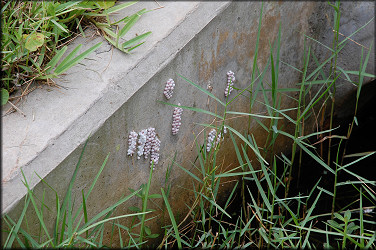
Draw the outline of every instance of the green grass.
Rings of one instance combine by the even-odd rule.
[[[197,183],[192,187],[196,200],[189,206],[189,213],[183,221],[189,217],[193,218],[188,229],[179,224],[179,235],[174,224],[175,235],[169,230],[160,246],[175,246],[178,236],[184,247],[216,248],[221,247],[266,247],[279,248],[284,247],[303,248],[322,247],[316,240],[321,238],[327,247],[375,247],[375,235],[371,230],[372,224],[364,220],[362,201],[366,198],[376,208],[376,198],[367,183],[374,187],[375,181],[364,176],[359,176],[347,168],[372,155],[376,152],[367,152],[356,154],[357,159],[346,165],[342,165],[345,154],[344,145],[350,137],[352,129],[356,123],[357,104],[355,108],[354,118],[345,136],[334,134],[333,122],[336,85],[339,79],[345,79],[358,88],[356,98],[358,104],[362,84],[365,76],[376,77],[365,72],[371,49],[365,57],[362,50],[361,62],[358,71],[350,74],[359,76],[357,80],[350,80],[349,71],[336,66],[340,53],[353,33],[340,42],[337,35],[334,36],[330,57],[322,62],[318,61],[308,42],[320,42],[306,35],[303,69],[286,64],[301,73],[303,81],[294,88],[281,90],[278,86],[279,75],[280,29],[275,44],[270,46],[270,57],[265,69],[259,70],[256,65],[258,52],[262,10],[261,9],[254,61],[250,86],[244,89],[237,89],[239,94],[225,103],[185,77],[182,77],[187,83],[198,89],[224,107],[224,114],[216,114],[192,107],[183,108],[211,115],[221,123],[218,132],[225,126],[230,130],[230,134],[240,166],[241,172],[236,173],[232,172],[221,173],[216,158],[220,144],[207,154],[203,149],[205,145],[197,145],[198,161],[194,169],[201,174],[197,175],[186,169],[182,169]],[[307,194],[291,196],[290,186],[293,169],[305,167],[302,158],[304,154],[311,158],[334,178],[332,189],[324,188],[320,178]],[[252,119],[258,120],[262,118],[269,121],[269,125],[259,122],[260,126],[269,134],[264,145],[258,145],[252,134],[246,134],[250,130],[238,131],[227,125],[225,121],[228,114],[249,115],[249,125]],[[305,122],[322,103],[329,106],[329,129],[315,132],[309,131],[304,126]],[[339,140],[335,159],[330,158],[330,149],[325,161],[308,139],[314,136],[322,138],[329,133],[329,149],[333,140]],[[339,210],[336,204],[336,195],[339,184],[352,185],[359,193],[359,197]],[[237,174],[244,175],[235,185],[226,203],[222,204],[216,203],[219,185],[223,176],[236,178]],[[273,155],[273,146],[278,136],[286,136],[292,140],[292,153],[290,157]],[[246,93],[249,93],[249,113],[227,110],[227,105]],[[228,205],[238,186],[242,201],[236,201],[243,206],[234,217],[229,220]],[[283,110],[280,105],[282,95],[290,94],[291,99],[296,100],[295,108]],[[327,196],[331,197],[332,205],[325,213],[318,213],[317,204]],[[338,34],[340,15],[340,1],[332,5],[335,13],[334,20],[335,34]],[[260,117],[252,113],[253,105],[258,102],[266,107],[267,115]],[[338,176],[342,171],[361,180],[338,183]],[[292,135],[284,130],[278,123],[284,121],[292,122],[296,126]],[[355,203],[359,204],[359,216],[355,218],[347,208]],[[248,150],[252,150],[258,161],[250,161],[248,154]],[[311,99],[307,99],[309,91],[313,91],[313,85],[317,85]],[[265,82],[265,75],[270,73],[271,82]],[[295,117],[290,116],[286,112],[295,110]],[[263,102],[256,100],[260,95],[264,98]],[[236,143],[235,136],[241,140],[241,144]],[[326,113],[325,109],[320,111],[324,118]],[[315,69],[307,71],[313,63]],[[329,73],[323,69],[329,65]],[[200,124],[209,128],[212,125]],[[296,93],[298,98],[292,97]],[[175,104],[164,103],[171,106]]]
[[[113,20],[112,13],[119,11],[137,3],[137,1],[121,2],[115,5],[115,0],[107,1],[100,0],[94,1],[81,0],[77,1],[2,1],[1,14],[2,18],[1,27],[2,32],[1,67],[3,73],[1,79],[1,92],[2,106],[9,101],[18,102],[20,96],[28,94],[31,90],[30,85],[34,82],[45,83],[49,84],[54,83],[53,79],[58,77],[85,58],[103,44],[97,44],[78,55],[77,54],[83,44],[78,45],[69,55],[65,55],[67,45],[78,36],[86,37],[84,29],[93,23],[100,33],[116,48],[127,54],[145,42],[141,42],[152,32],[146,32],[122,43],[120,41],[147,10],[143,9],[129,16],[123,17],[118,20]],[[23,92],[14,97],[14,94],[19,88]],[[115,32],[120,25],[123,26],[119,32]],[[65,56],[64,60],[60,61]]]
[[[15,221],[5,213],[3,219],[8,228],[3,227],[3,231],[8,232],[8,236],[4,243],[3,248],[13,248],[16,240],[19,246],[35,248],[50,247],[54,248],[86,246],[97,247],[103,246],[103,238],[104,224],[108,222],[117,220],[121,218],[143,216],[151,212],[146,210],[142,211],[118,216],[111,216],[119,205],[123,204],[131,198],[139,194],[142,190],[141,188],[132,192],[104,210],[88,219],[87,209],[86,208],[87,200],[91,193],[98,179],[106,164],[109,155],[108,154],[86,194],[82,190],[82,203],[75,211],[73,210],[72,189],[75,181],[82,157],[84,153],[88,140],[85,144],[68,187],[66,194],[61,204],[58,193],[47,183],[41,179],[55,194],[56,214],[56,219],[54,223],[53,232],[50,232],[47,228],[46,222],[43,216],[43,202],[41,208],[38,207],[37,200],[24,175],[24,184],[28,191],[25,201],[24,208],[20,217]],[[30,203],[31,202],[35,213],[43,230],[36,236],[20,227]]]
[[[363,27],[342,41],[334,37],[330,56],[321,62],[317,58],[310,44],[320,42],[305,35],[305,46],[301,70],[280,60],[281,38],[281,28],[274,44],[270,44],[270,57],[264,69],[257,69],[257,60],[263,9],[263,4],[260,13],[251,80],[246,88],[237,90],[239,94],[223,101],[185,76],[179,75],[188,85],[199,90],[223,107],[223,112],[219,114],[195,107],[179,106],[185,109],[205,114],[216,119],[218,126],[206,124],[200,125],[223,132],[226,125],[230,139],[213,146],[207,153],[205,140],[202,144],[195,140],[197,156],[190,171],[178,162],[175,155],[166,173],[165,186],[161,188],[161,193],[149,194],[153,172],[151,167],[148,181],[137,190],[130,190],[130,194],[94,217],[87,213],[87,199],[106,163],[107,157],[87,193],[82,193],[82,202],[77,211],[73,212],[71,190],[80,161],[78,163],[62,205],[56,192],[56,205],[57,217],[53,233],[48,231],[43,221],[43,209],[39,208],[29,187],[24,207],[17,221],[5,215],[4,220],[8,226],[8,236],[4,246],[10,247],[16,244],[22,247],[73,247],[77,246],[94,247],[103,247],[104,223],[112,223],[112,234],[119,232],[119,246],[133,248],[145,247],[151,239],[159,238],[156,248],[244,248],[248,247],[271,248],[376,248],[374,228],[376,223],[370,219],[366,209],[376,209],[375,181],[372,177],[358,175],[351,167],[374,155],[376,152],[361,152],[347,156],[346,147],[354,127],[358,125],[357,114],[360,95],[365,76],[376,78],[365,72],[370,56],[370,48],[366,53],[362,50],[359,71],[343,69],[337,66],[338,59],[349,38]],[[333,127],[333,107],[336,85],[339,79],[349,81],[357,87],[356,104],[352,121],[345,135],[336,134],[338,130]],[[172,168],[180,168],[192,182],[192,188],[185,191],[192,193],[193,201],[186,204],[188,212],[182,215],[171,208],[169,198],[170,186],[167,181]],[[333,181],[327,186],[321,178],[316,178],[305,192],[295,192],[292,180],[293,173],[297,173],[298,183],[306,164],[304,156],[311,159],[321,171],[326,171]],[[267,133],[265,143],[260,145],[249,129],[237,130],[226,123],[227,115],[244,115],[255,121]],[[159,199],[164,204],[161,209],[171,222],[163,227],[164,235],[153,233],[146,222],[156,219],[148,205],[151,199]],[[292,88],[280,88],[279,83],[281,62],[300,73],[302,81]],[[40,222],[40,233],[46,240],[33,236],[22,227],[27,208],[31,203]],[[239,165],[227,171],[218,158],[223,143],[232,143]],[[323,116],[329,114],[329,128],[309,132],[305,124],[309,118]],[[130,214],[111,217],[117,206],[127,201],[131,197],[138,197],[141,201],[141,207],[129,207]],[[277,137],[285,137],[291,141],[291,155],[273,153]],[[237,101],[238,96],[247,96],[250,104],[248,113],[229,109],[231,103]],[[346,186],[357,192],[343,205],[338,205],[338,189]],[[322,154],[312,142],[314,138],[324,138],[329,135],[329,155]],[[219,202],[222,184],[229,179],[235,180],[223,202]],[[335,13],[334,26],[338,34],[341,6],[339,1],[332,5]],[[296,102],[294,107],[286,109],[281,108],[282,96],[287,96]],[[267,113],[262,115],[252,113],[255,104],[262,103]],[[118,218],[131,217],[130,225],[121,225]],[[352,176],[356,181],[340,181],[339,175]],[[288,122],[293,124],[294,130],[289,132],[281,125]],[[330,204],[324,212],[320,207],[322,199]],[[173,107],[178,105],[165,102],[160,102]],[[319,108],[328,105],[329,112]],[[354,159],[345,165],[343,159]],[[119,45],[116,39],[110,43]],[[350,79],[349,74],[358,77]],[[127,234],[121,234],[121,230],[125,230]],[[250,158],[250,151],[255,158]]]

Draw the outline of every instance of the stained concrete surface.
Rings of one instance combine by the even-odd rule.
[[[82,189],[87,190],[109,151],[109,160],[92,194],[87,203],[89,214],[93,215],[117,201],[123,195],[145,183],[149,175],[149,161],[126,157],[128,134],[131,130],[139,131],[150,126],[155,127],[161,141],[160,160],[153,177],[152,190],[157,193],[164,186],[166,170],[176,151],[176,162],[191,170],[196,156],[194,140],[204,143],[203,128],[196,123],[211,123],[213,118],[203,114],[187,110],[183,111],[181,128],[177,136],[171,136],[172,107],[157,102],[157,100],[165,101],[163,94],[164,83],[170,78],[175,79],[176,85],[171,103],[202,108],[221,114],[222,108],[212,100],[177,76],[179,73],[205,88],[209,83],[213,88],[212,93],[224,100],[223,92],[225,87],[227,70],[233,70],[237,78],[236,87],[243,88],[249,85],[255,48],[261,2],[230,3],[226,2],[163,2],[164,8],[145,14],[131,31],[139,34],[150,30],[154,33],[147,39],[145,44],[127,56],[113,49],[101,38],[94,36],[90,39],[78,39],[75,43],[84,43],[83,50],[101,41],[105,43],[89,59],[73,68],[57,82],[67,88],[46,93],[46,88],[39,89],[30,94],[20,107],[27,116],[23,117],[16,113],[3,117],[2,211],[14,216],[20,213],[26,190],[21,182],[21,168],[37,194],[41,195],[46,189],[46,198],[55,196],[35,175],[35,171],[56,189],[62,199],[86,139],[91,133],[74,188],[74,194],[80,195]],[[281,24],[281,61],[302,69],[303,47],[303,32],[331,47],[333,33],[330,25],[333,21],[332,9],[324,2],[269,2],[264,5],[260,38],[258,67],[262,69],[266,65],[270,50],[269,43],[275,43]],[[343,9],[341,25],[347,27],[342,33],[347,36],[371,19],[374,14],[374,2],[346,2],[341,5]],[[185,203],[193,199],[192,194],[183,188],[191,186],[191,179],[175,165],[167,182],[172,185],[170,201],[174,209],[184,215]],[[349,43],[350,48],[342,53],[339,64],[350,70],[358,70],[360,45]],[[279,81],[280,87],[292,87],[300,81],[300,73],[281,63]],[[220,153],[224,169],[236,167],[231,140],[227,135]],[[374,36],[374,24],[373,21],[365,28],[351,38],[368,47]],[[241,112],[248,112],[248,99],[242,97],[229,108]],[[228,124],[241,131],[247,126],[247,118],[228,119]],[[250,131],[262,145],[264,133],[256,123],[252,121]],[[321,61],[328,56],[328,51],[323,46],[312,43],[313,49]],[[127,10],[131,13],[145,7],[150,9],[158,6],[153,2],[142,2]],[[281,137],[277,144],[277,151],[289,151],[291,141]],[[342,81],[337,93],[340,97],[346,95],[355,88]],[[375,74],[373,52],[366,72]],[[129,203],[118,208],[116,215],[128,212]],[[164,219],[160,216],[151,227],[157,230]],[[262,105],[256,105],[253,111],[257,113],[266,111]],[[289,99],[285,99],[282,106],[290,107],[295,104]],[[54,209],[45,213],[45,218],[54,218]],[[30,225],[37,224],[37,218],[30,213]],[[52,199],[45,202],[52,208],[54,203]],[[139,200],[133,199],[131,205],[139,205]]]

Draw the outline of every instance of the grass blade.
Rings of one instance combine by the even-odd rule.
[[[78,233],[77,231],[77,235],[80,235],[84,233],[94,227],[99,226],[97,225],[102,225],[106,222],[113,220],[118,220],[116,219],[124,218],[132,216],[136,216],[151,213],[149,212],[141,212],[139,213],[129,214],[113,217],[106,219],[100,221],[89,226],[85,227],[83,227]],[[68,239],[60,245],[57,247],[60,247],[64,245]]]
[[[55,71],[56,74],[60,74],[64,72],[75,65],[91,53],[102,45],[102,42],[99,43],[88,49],[73,59],[69,61],[67,61],[64,65],[63,63],[58,66]]]
[[[65,29],[62,25],[57,22],[52,18],[49,20],[57,26],[55,27],[57,27],[63,31],[64,32],[69,33],[69,31]]]
[[[138,189],[129,195],[119,200],[118,202],[102,211],[95,216],[89,221],[82,226],[80,230],[81,232],[85,232],[86,230],[84,229],[90,226],[91,229],[92,225],[91,224],[93,223],[104,215],[112,210],[121,204],[128,200],[132,197],[136,195],[137,193],[141,191],[141,189]],[[139,215],[144,214],[142,213],[137,214]],[[144,213],[149,213],[150,212],[146,212]],[[97,225],[98,225],[98,223],[94,224]],[[130,214],[129,216],[131,216]]]
[[[47,74],[52,71],[52,70],[56,65],[66,51],[67,50],[67,46],[65,46],[61,49],[60,49],[52,59],[46,66],[47,70],[46,71]],[[49,68],[47,67],[51,67]]]
[[[375,75],[368,73],[363,72],[363,73],[359,71],[344,71],[348,74],[356,75],[360,76],[359,75],[366,77],[375,78],[376,76],[376,75]]]
[[[207,152],[203,144],[202,147],[200,147],[197,140],[195,142],[196,148],[198,155],[199,162],[201,169],[202,178],[204,179],[206,175],[205,165],[204,162],[207,158],[206,152]],[[206,134],[204,130],[204,138],[206,138]],[[201,182],[201,180],[198,181]],[[195,161],[197,160],[196,158]]]
[[[337,166],[339,167],[338,170],[339,171],[344,169],[366,158],[375,154],[376,152],[376,151],[374,151],[369,153],[365,155],[364,155],[358,159],[355,160],[343,166]],[[360,155],[364,153],[358,153],[360,154],[356,154],[356,155]]]
[[[180,236],[178,228],[176,223],[175,218],[171,209],[170,205],[166,196],[163,188],[161,188],[161,192],[165,203],[174,229],[175,235],[177,242],[179,250],[180,249],[182,248]]]
[[[149,193],[151,182],[154,165],[154,160],[150,168],[150,172],[148,182],[146,186],[145,192],[143,197],[142,198],[142,212],[146,212],[147,210],[147,204],[149,197]],[[141,226],[140,231],[141,229],[140,236],[140,242],[142,242],[143,236],[145,229],[144,225],[145,219],[146,214],[143,214],[141,220]]]
[[[321,196],[322,190],[320,190],[320,191],[312,205],[310,207],[305,216],[305,218],[301,224],[299,225],[303,227],[304,227],[307,222],[313,218],[310,218],[310,216],[315,208],[320,196]]]
[[[86,201],[84,193],[84,190],[82,190],[82,199],[83,203],[82,204],[83,206],[84,220],[85,225],[88,221],[87,210],[86,205]],[[88,232],[86,232],[86,238],[88,238]]]
[[[216,179],[217,178],[232,177],[242,175],[246,175],[259,172],[262,170],[255,170],[253,171],[249,171],[233,173],[226,172],[221,174],[215,175]]]
[[[93,181],[87,193],[86,198],[87,200],[97,181],[105,166],[109,157],[110,153],[108,153],[101,167]],[[78,208],[74,217],[74,219],[75,221],[77,217],[81,211],[83,207],[84,203],[82,204],[81,204],[79,208]],[[85,223],[87,222],[86,220]]]
[[[320,100],[321,100],[330,89],[336,81],[340,74],[338,74],[327,89],[316,99],[312,99],[310,103],[307,106],[297,121],[298,122],[300,122],[301,119],[304,118],[307,112]]]
[[[324,167],[325,169],[334,174],[335,174],[335,171],[331,168],[318,157],[314,154],[306,147],[301,143],[299,139],[296,139],[295,141],[299,146],[300,147],[309,155],[318,163]]]
[[[109,35],[114,38],[116,38],[117,34],[112,31],[111,29],[107,28],[103,28],[104,31]],[[115,47],[115,41],[111,41],[111,45],[112,43]]]
[[[138,2],[139,1],[130,1],[132,2],[127,2],[122,4],[116,5],[104,11],[103,10],[103,14],[108,15],[106,14],[110,14],[117,11],[121,10],[134,4]]]
[[[55,70],[55,73],[57,73],[62,67],[63,66],[69,61],[73,59],[73,58],[78,52],[82,46],[82,44],[79,44],[78,46],[69,53],[67,57],[64,58],[64,59]]]
[[[32,190],[30,188],[28,184],[25,176],[22,170],[21,171],[22,175],[24,179],[24,184],[27,189],[29,197],[33,205],[35,212],[48,239],[52,239],[51,238],[48,231],[46,226],[40,213],[37,207],[37,205],[34,199]]]
[[[263,200],[263,202],[266,206],[269,211],[271,212],[272,210],[272,208],[268,198],[267,198],[263,188],[262,187],[262,186],[259,179],[257,177],[255,173],[253,172],[252,174],[253,177],[256,185],[257,185],[258,190]],[[254,171],[254,169],[251,163],[243,146],[242,147],[243,155],[247,162],[248,166],[252,171]],[[260,218],[261,220],[261,217]]]
[[[191,172],[178,164],[178,163],[175,162],[176,165],[180,167],[183,171],[190,175],[190,176],[196,180],[201,183],[203,183],[203,181]]]
[[[225,126],[230,130],[246,143],[253,151],[259,158],[260,159],[267,165],[269,165],[268,163],[260,154],[250,142],[241,134],[237,131],[231,127],[229,126]]]
[[[21,228],[19,228],[19,232],[31,243],[33,248],[41,248],[40,245],[40,244],[33,239],[33,237]],[[7,220],[9,220],[15,227],[16,223],[7,215],[4,216],[4,218],[5,222],[10,226]],[[22,241],[18,238],[20,237],[16,237],[17,240],[21,247],[23,245]]]
[[[162,101],[157,100],[157,102],[171,106],[175,107],[179,107],[185,109],[191,110],[197,112],[199,112],[211,115],[222,120],[223,120],[223,117],[214,113],[211,112],[204,109],[196,108],[197,107],[181,106],[177,105],[170,103],[169,103]]]
[[[194,83],[185,77],[179,74],[177,75],[179,76],[185,80],[187,82],[193,86],[197,88],[201,91],[217,101],[218,102],[223,106],[227,105],[218,98],[210,92],[209,91]]]
[[[15,238],[18,237],[17,235],[21,224],[24,217],[30,201],[30,199],[27,195],[26,198],[26,200],[24,206],[24,207],[16,225],[14,226],[9,234],[10,238],[8,238],[5,243],[4,246],[6,248],[11,248],[13,244]],[[9,241],[7,240],[9,239]]]
[[[232,217],[222,208],[211,199],[204,195],[204,194],[201,193],[199,194],[207,200],[213,205],[217,208],[228,217],[231,219]]]
[[[78,161],[73,174],[71,180],[69,184],[68,189],[64,198],[61,208],[62,213],[64,213],[64,223],[62,224],[65,224],[66,213],[68,212],[68,217],[71,216],[70,206],[71,202],[70,200],[71,198],[71,194],[74,182],[78,172],[78,169],[80,165],[81,161],[87,145],[89,138],[88,138],[85,143],[82,150]],[[68,206],[68,211],[66,208],[67,204]],[[63,238],[63,234],[62,232],[62,236]],[[57,223],[59,223],[58,221]],[[68,222],[69,224],[69,221]]]
[[[143,34],[137,36],[132,39],[131,39],[126,42],[122,44],[122,48],[125,49],[130,47],[136,43],[137,43],[143,39],[149,36],[152,32],[148,31],[150,32],[147,32]]]
[[[146,42],[143,42],[130,48],[123,52],[128,53],[140,46]]]
[[[283,119],[282,117],[278,117],[268,116],[261,115],[249,113],[240,112],[232,111],[228,111],[225,113],[230,114],[245,115],[255,117],[270,119]]]
[[[132,15],[128,22],[125,25],[120,31],[118,34],[117,40],[117,42],[119,38],[124,36],[133,26],[138,20],[140,17],[140,15],[136,13],[137,14]]]

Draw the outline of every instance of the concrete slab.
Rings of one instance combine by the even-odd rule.
[[[213,87],[212,93],[224,101],[224,93],[227,71],[232,70],[237,78],[236,87],[243,88],[249,85],[255,48],[261,2],[163,2],[164,8],[145,14],[132,30],[130,36],[151,30],[153,34],[147,38],[146,43],[128,56],[114,49],[106,43],[81,64],[73,68],[57,82],[67,88],[59,90],[45,87],[30,94],[20,107],[27,117],[14,113],[3,118],[2,212],[15,216],[19,213],[26,190],[21,182],[21,168],[37,195],[41,195],[45,189],[47,198],[55,195],[35,176],[34,171],[47,181],[63,197],[86,139],[91,135],[73,191],[79,197],[81,190],[88,188],[107,154],[111,152],[107,165],[88,201],[90,215],[95,214],[117,201],[123,195],[129,193],[128,188],[138,188],[149,176],[149,161],[126,157],[128,134],[131,130],[139,131],[149,127],[155,127],[161,142],[161,158],[153,177],[152,192],[158,192],[165,184],[165,172],[176,152],[176,161],[190,170],[197,154],[193,143],[196,138],[201,145],[204,141],[203,128],[196,123],[213,123],[213,117],[184,109],[182,117],[182,126],[177,136],[171,136],[172,108],[156,101],[164,100],[163,89],[168,78],[173,78],[176,83],[174,95],[168,102],[206,109],[220,114],[223,110],[218,104],[177,76],[182,74],[204,88],[209,84]],[[333,33],[331,29],[332,11],[326,3],[316,2],[269,2],[264,5],[260,41],[258,67],[263,69],[269,57],[269,42],[274,44],[281,24],[281,60],[299,69],[302,67],[303,49],[303,34],[308,34],[330,47]],[[182,188],[191,184],[191,180],[178,167],[173,167],[168,183],[172,185],[170,204],[183,214],[186,202],[192,199],[192,195]],[[374,16],[374,3],[364,2],[352,3],[344,2],[343,7],[343,24],[355,29],[360,27]],[[280,68],[280,86],[292,87],[299,82],[300,74],[284,64]],[[231,140],[227,136],[220,155],[225,169],[236,167],[236,159],[231,150]],[[358,70],[359,60],[353,60],[352,54],[359,55],[360,46],[350,43],[351,51],[340,54],[347,68]],[[374,22],[351,38],[367,46],[374,39]],[[231,110],[248,112],[248,98],[242,97],[230,106]],[[239,130],[245,130],[248,121],[245,117],[228,119],[228,124]],[[141,2],[119,15],[134,12],[144,7],[150,9],[157,7],[156,2]],[[75,43],[84,43],[82,51],[104,39],[95,36],[89,39],[79,38]],[[252,121],[249,132],[253,134],[258,142],[262,143],[264,132]],[[275,149],[288,152],[291,142],[281,137]],[[314,50],[321,52],[316,55],[321,61],[328,56],[328,51],[313,43]],[[343,97],[354,88],[343,82],[338,92]],[[374,52],[366,71],[374,74]],[[128,212],[128,204],[117,209],[116,214]],[[258,104],[252,112],[264,112],[266,108]],[[283,103],[286,108],[296,104],[287,98]],[[45,218],[54,218],[53,209],[45,214]],[[152,227],[157,228],[164,222],[162,217]],[[29,224],[37,223],[37,218],[30,216]],[[45,200],[53,208],[54,200]],[[135,205],[139,204],[139,200],[132,200]],[[351,31],[347,30],[343,33],[348,36]]]

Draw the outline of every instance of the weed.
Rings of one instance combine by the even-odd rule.
[[[190,205],[188,215],[178,225],[173,216],[173,212],[169,213],[173,227],[168,231],[159,247],[173,247],[176,241],[179,247],[195,247],[210,248],[214,247],[241,248],[250,246],[274,248],[287,247],[297,248],[312,247],[375,247],[375,236],[372,232],[372,224],[364,220],[364,211],[372,213],[376,201],[375,196],[367,184],[374,185],[374,181],[350,171],[348,167],[372,155],[376,152],[367,152],[356,154],[360,158],[345,165],[341,164],[346,153],[343,146],[350,137],[356,118],[357,103],[355,107],[354,118],[345,136],[334,134],[333,122],[336,85],[339,79],[348,80],[350,72],[337,66],[339,54],[353,34],[339,42],[340,1],[336,1],[334,5],[330,4],[334,9],[334,29],[335,35],[333,39],[332,53],[323,63],[318,61],[307,40],[322,44],[313,38],[306,36],[302,71],[290,65],[292,69],[297,70],[302,74],[302,82],[298,84],[298,88],[282,89],[278,87],[279,72],[280,30],[275,44],[270,46],[270,57],[264,70],[259,70],[256,63],[261,25],[261,10],[258,34],[250,86],[244,89],[237,89],[240,93],[231,100],[224,102],[185,77],[181,76],[186,82],[206,94],[224,107],[224,113],[220,115],[194,107],[180,106],[184,108],[213,116],[221,125],[218,130],[225,126],[229,129],[239,164],[234,170],[242,170],[237,173],[230,171],[221,173],[216,159],[220,144],[206,154],[204,145],[197,145],[198,160],[199,166],[193,165],[200,175],[195,174],[175,163],[196,181],[192,190],[195,195],[195,201]],[[324,184],[321,177],[304,193],[296,193],[291,188],[293,173],[297,172],[298,183],[304,163],[303,158],[306,155],[333,177],[331,187]],[[268,134],[264,146],[258,145],[253,135],[242,131],[238,131],[226,124],[226,118],[228,114],[248,115],[250,119],[255,119]],[[325,106],[330,105],[329,129],[312,133],[304,125],[310,116],[319,117],[315,113],[321,103]],[[338,209],[336,205],[337,190],[340,185],[353,185],[358,192],[359,198]],[[218,204],[219,184],[223,176],[230,177],[243,176],[236,184],[224,204]],[[286,136],[292,140],[291,157],[273,154],[273,147],[278,136]],[[249,92],[249,113],[243,113],[227,110],[228,104],[236,100],[238,96]],[[358,87],[356,102],[358,102],[364,76],[368,75],[365,71],[370,53],[370,49],[363,61],[363,49],[359,71],[350,73],[358,76],[358,82],[350,81]],[[321,140],[329,139],[328,158],[324,161],[309,140],[315,136],[321,136]],[[296,108],[281,110],[281,91],[297,93],[296,104]],[[252,113],[253,106],[257,101],[266,107],[267,115],[259,116]],[[350,176],[359,178],[360,182],[356,181],[338,182],[338,174],[343,171]],[[283,121],[294,123],[295,131],[291,134],[283,130],[283,126],[278,125]],[[340,139],[335,157],[331,159],[331,140]],[[323,214],[319,208],[328,195],[332,204]],[[238,187],[240,191],[240,197],[234,208],[228,207]],[[345,208],[357,202],[360,207],[350,212]],[[312,84],[319,84],[316,92],[310,100],[307,98],[314,88]],[[258,161],[252,162],[248,155],[248,150],[252,150]],[[371,209],[363,205],[364,197],[373,205]],[[268,71],[271,75],[271,84],[264,80]],[[263,124],[259,118],[268,118],[269,126]],[[312,63],[317,67],[311,72],[307,71]],[[256,100],[259,93],[264,97],[263,102]],[[288,111],[295,111],[296,118],[288,115]],[[235,136],[241,139],[241,146],[236,143]],[[321,111],[321,117],[325,117],[326,112],[324,107]],[[354,211],[360,212],[358,217],[351,216]],[[329,65],[329,74],[325,73],[324,68]],[[201,124],[207,127],[214,127],[208,124]],[[333,218],[325,220],[329,214]],[[171,106],[177,105],[162,102]],[[185,222],[191,216],[191,221]]]
[[[67,49],[67,44],[74,40],[79,35],[85,37],[84,29],[92,23],[111,44],[124,53],[128,53],[142,44],[144,39],[152,33],[146,32],[120,44],[119,42],[129,31],[144,13],[149,12],[144,9],[119,20],[111,20],[110,14],[128,7],[136,3],[137,1],[122,3],[115,5],[115,1],[70,1],[66,2],[52,1],[2,1],[1,15],[2,19],[2,46],[1,51],[2,55],[1,64],[3,74],[1,78],[1,93],[2,105],[14,99],[18,99],[33,90],[29,86],[34,82],[45,82],[49,84],[54,83],[52,79],[59,76],[78,63],[103,44],[97,44],[78,55],[77,54],[83,44],[77,45],[75,49],[60,62]],[[19,97],[8,97],[19,88],[23,91]],[[114,32],[121,24],[125,24],[118,33]]]
[[[59,198],[58,194],[45,180],[38,176],[55,194],[56,200],[56,218],[52,233],[47,229],[46,222],[43,217],[43,199],[42,202],[42,207],[38,208],[35,195],[29,186],[26,178],[23,174],[24,180],[24,184],[28,191],[25,201],[24,207],[20,217],[15,221],[5,213],[4,220],[8,227],[8,236],[3,246],[5,248],[9,248],[13,247],[16,241],[22,247],[40,248],[45,247],[51,247],[55,248],[66,247],[103,247],[103,238],[104,224],[108,222],[128,217],[142,216],[150,212],[145,209],[134,213],[111,217],[117,207],[138,194],[143,190],[141,188],[133,192],[89,219],[87,211],[87,200],[106,164],[109,154],[107,156],[92,183],[87,193],[82,190],[82,203],[75,212],[73,208],[72,190],[77,174],[88,140],[85,144],[68,187],[66,194],[62,203]],[[29,206],[31,200],[32,204],[42,230],[37,237],[21,228],[21,224],[25,218],[25,214]]]

